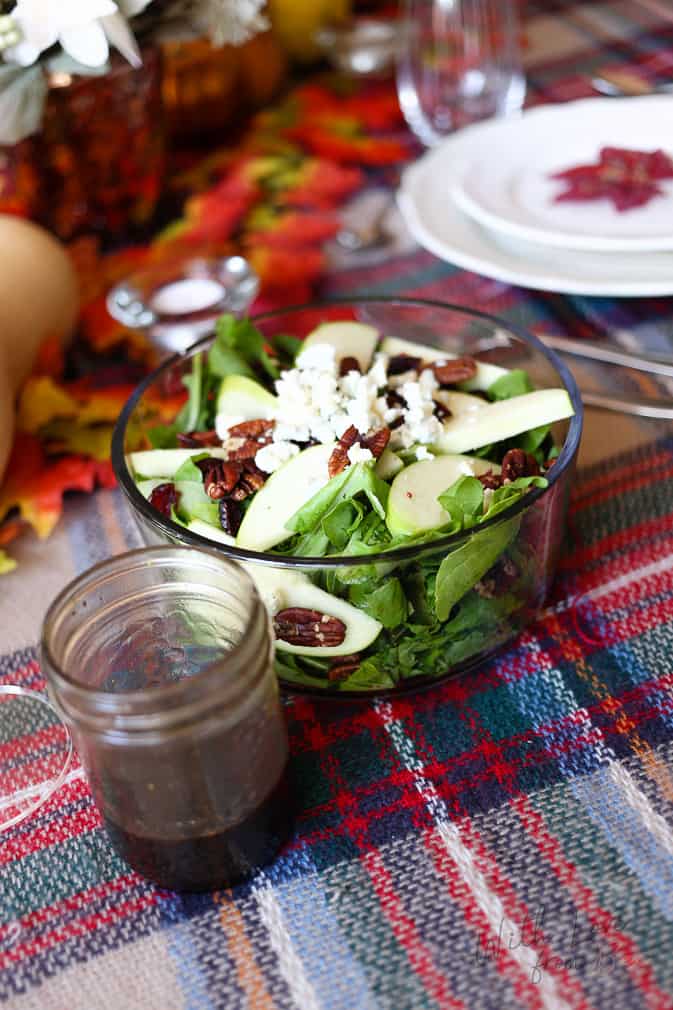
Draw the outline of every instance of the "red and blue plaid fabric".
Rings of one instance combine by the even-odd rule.
[[[14,1010],[186,1010],[190,1008],[336,1010],[463,1008],[467,1010],[673,1008],[673,437],[665,437],[584,470],[576,481],[562,566],[546,611],[510,648],[477,672],[424,692],[392,700],[346,704],[294,698],[287,701],[297,816],[295,837],[273,865],[245,886],[208,895],[182,896],[152,887],[127,868],[111,849],[79,765],[45,807],[0,838],[0,999]],[[553,101],[588,93],[586,73],[617,61],[629,67],[673,46],[673,23],[664,31],[653,0],[638,7],[620,3],[530,5],[529,33],[557,28],[560,55],[529,62],[532,98]],[[555,326],[547,303],[528,293],[459,271],[415,249],[374,265],[342,269],[328,279],[325,293],[410,292],[484,306],[526,326]],[[133,540],[116,492],[105,491],[78,507],[67,540],[77,568]],[[670,301],[620,303],[582,298],[577,307],[598,326],[629,328],[653,348],[671,347]],[[0,682],[44,687],[33,650],[0,659]],[[21,760],[37,761],[50,740],[26,741]]]

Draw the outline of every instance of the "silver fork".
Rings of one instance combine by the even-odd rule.
[[[598,343],[561,336],[538,332],[537,335],[545,345],[555,350],[574,356],[627,368],[666,378],[673,378],[673,357],[662,355],[636,354]],[[650,398],[637,399],[620,394],[619,398],[601,393],[581,390],[584,404],[615,412],[661,420],[673,420],[673,401],[648,399]]]

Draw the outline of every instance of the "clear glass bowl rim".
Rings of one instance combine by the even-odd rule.
[[[159,529],[164,535],[187,546],[221,552],[226,558],[286,569],[313,569],[320,570],[368,565],[379,563],[409,561],[436,550],[456,548],[470,539],[477,530],[462,531],[420,544],[414,544],[375,554],[355,556],[337,555],[322,557],[286,556],[225,545],[195,533],[165,518],[140,494],[126,465],[124,446],[128,421],[143,395],[164,373],[205,348],[213,341],[210,335],[164,361],[140,383],[123,408],[114,429],[111,450],[112,465],[120,487],[134,509],[152,526]],[[502,318],[459,304],[427,299],[401,296],[362,295],[351,297],[333,298],[280,308],[251,316],[251,322],[256,323],[303,311],[314,311],[353,307],[359,304],[383,304],[453,311],[505,329],[547,359],[559,376],[575,412],[570,421],[568,432],[557,460],[549,472],[547,488],[534,488],[510,506],[478,527],[478,533],[515,516],[549,493],[575,459],[581,436],[583,420],[583,406],[580,391],[571,372],[560,358],[532,334]]]

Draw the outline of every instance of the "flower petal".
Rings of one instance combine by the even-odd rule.
[[[119,12],[110,16],[103,18],[101,22],[106,35],[109,41],[133,67],[139,67],[142,62],[137,43],[125,19]]]
[[[123,15],[128,18],[136,15],[142,12],[149,4],[153,0],[117,0],[117,6]]]
[[[99,22],[95,21],[89,24],[70,27],[62,30],[60,34],[60,41],[64,49],[73,59],[77,60],[86,66],[99,66],[105,63],[108,57],[109,49],[105,32]]]

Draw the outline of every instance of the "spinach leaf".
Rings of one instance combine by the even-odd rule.
[[[158,425],[148,430],[148,439],[154,448],[166,448],[174,446],[178,432],[194,431],[206,427],[205,421],[207,412],[206,381],[207,371],[204,367],[203,355],[200,351],[192,357],[192,373],[182,376],[182,381],[189,393],[188,400],[181,409],[174,422],[169,425]]]
[[[525,494],[530,487],[548,487],[547,478],[540,476],[532,476],[519,478],[493,492],[482,521],[489,519],[503,511]]]
[[[208,355],[208,366],[211,372],[221,378],[232,373],[255,378],[257,369],[261,369],[273,380],[281,374],[278,365],[269,355],[266,350],[266,339],[248,319],[238,319],[229,313],[220,317],[216,324],[216,337]]]
[[[534,387],[526,371],[519,369],[513,369],[498,379],[487,389],[487,394],[491,400],[504,400],[527,393],[532,391]]]
[[[385,518],[389,486],[374,473],[375,460],[348,466],[342,473],[335,476],[292,516],[285,525],[288,530],[295,532],[306,532],[313,529],[318,523],[322,521],[329,511],[344,501],[350,501],[360,494],[365,495],[371,507],[381,518]]]
[[[371,584],[367,583],[351,585],[349,592],[349,600],[360,609],[382,623],[385,628],[392,628],[404,623],[408,614],[408,606],[404,591],[398,578],[392,578],[382,583],[372,590]]]
[[[208,452],[201,452],[188,458],[179,468],[172,479],[176,482],[181,481],[189,481],[203,483],[203,476],[200,469],[196,466],[196,462],[208,457]]]
[[[348,479],[348,469],[332,478],[295,513],[290,518],[285,524],[285,528],[293,532],[307,532],[315,528],[333,504],[337,495],[341,490]]]
[[[483,516],[484,487],[476,477],[466,475],[460,477],[444,492],[437,499],[440,505],[450,514],[453,521],[460,521],[463,527],[471,525]]]
[[[519,520],[516,518],[474,534],[465,544],[448,554],[441,563],[437,575],[435,589],[435,613],[439,621],[445,621],[454,605],[483,577],[512,541],[519,528]]]
[[[365,506],[353,498],[349,501],[343,501],[332,507],[322,521],[322,528],[332,545],[339,551],[343,551],[352,534],[359,526],[364,516]]]
[[[294,361],[303,343],[301,339],[294,336],[283,334],[279,334],[273,337],[273,346],[279,353],[280,364],[282,368],[290,368],[294,363]]]

